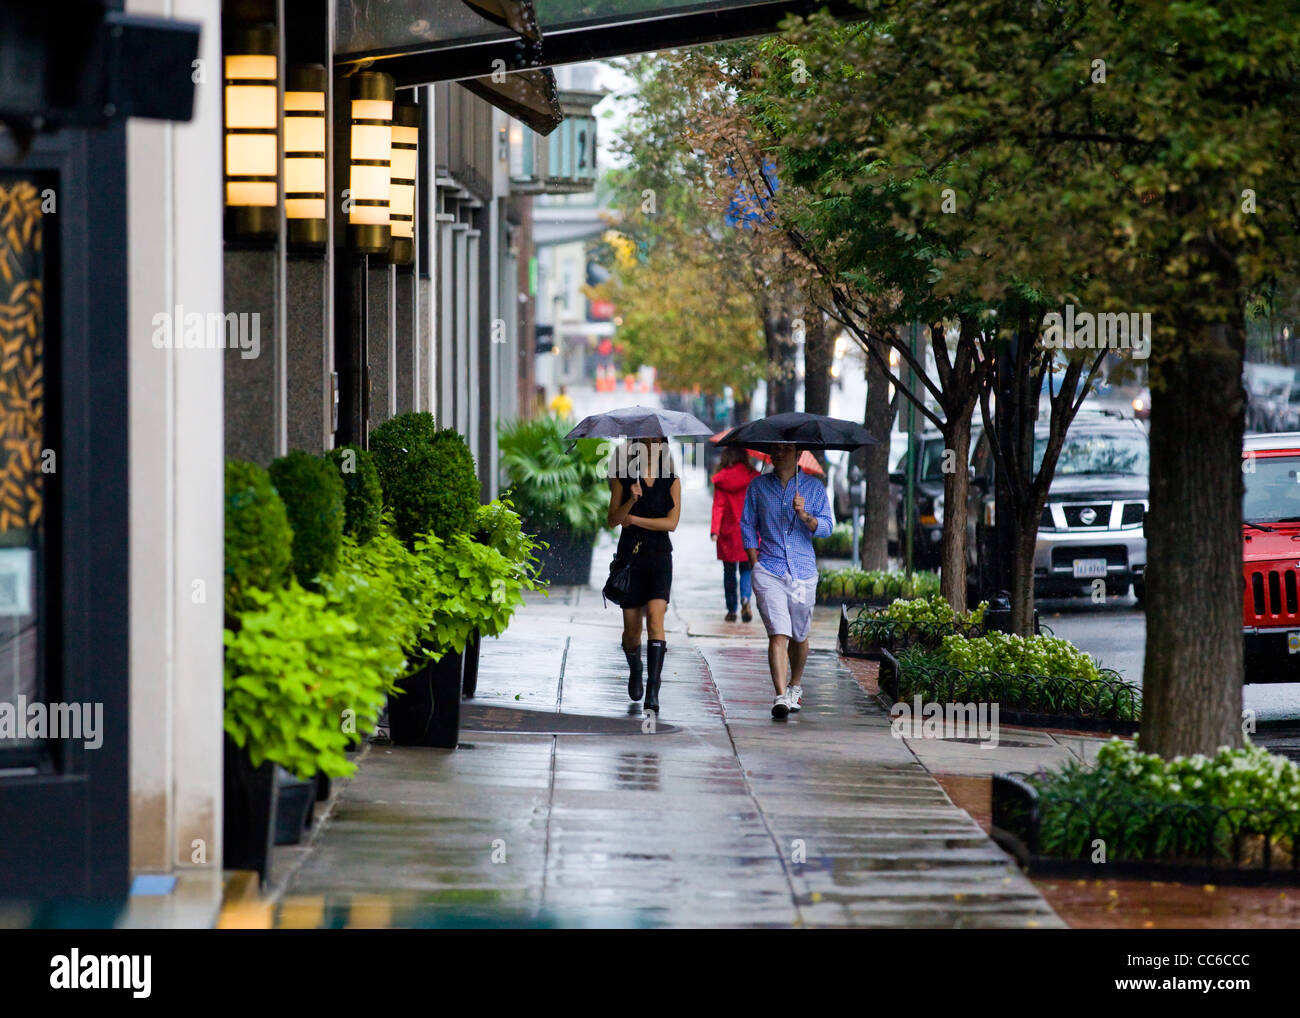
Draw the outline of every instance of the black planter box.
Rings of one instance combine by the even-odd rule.
[[[1300,886],[1300,853],[1294,853],[1288,863],[1285,859],[1271,860],[1267,855],[1259,866],[1243,861],[1243,837],[1262,837],[1260,818],[1249,810],[1242,810],[1231,834],[1232,858],[1189,858],[1176,855],[1172,858],[1123,858],[1094,863],[1090,857],[1045,856],[1041,851],[1042,805],[1037,790],[1024,781],[1021,774],[996,774],[992,776],[992,839],[1033,876],[1102,879],[1132,878],[1178,882],[1246,886]],[[1170,828],[1181,832],[1194,821],[1188,807],[1167,807]],[[1295,831],[1295,818],[1280,823],[1274,815],[1269,837]],[[1209,821],[1216,827],[1225,819],[1220,815]],[[1232,811],[1210,810],[1212,814],[1228,814]],[[1140,803],[1129,803],[1132,808],[1142,808]],[[1108,801],[1107,808],[1115,808],[1115,803]]]
[[[264,884],[267,880],[275,827],[277,795],[276,768],[270,761],[254,768],[246,749],[240,749],[227,734],[224,741],[223,869],[256,871]]]
[[[590,582],[595,538],[593,534],[576,538],[567,530],[556,530],[538,534],[539,539],[547,543],[548,547],[538,550],[536,554],[540,567],[540,578],[555,586],[586,586]]]
[[[462,682],[462,693],[465,698],[473,698],[476,692],[478,674],[481,633],[476,629],[468,641],[463,655],[464,659]]]
[[[455,749],[458,742],[464,659],[461,653],[448,651],[439,661],[427,663],[398,682],[399,693],[388,697],[389,732],[394,745],[419,746]]]
[[[979,698],[976,702],[998,703],[1000,723],[1028,727],[1038,727],[1078,731],[1103,732],[1120,735],[1132,735],[1140,729],[1140,720],[1115,717],[1102,713],[1051,713],[1037,708],[1031,703],[1019,702],[1005,694]],[[880,662],[878,684],[882,696],[889,706],[904,699],[900,691],[903,669],[898,659],[886,649],[875,654],[852,655],[871,658]],[[1138,690],[1117,677],[1113,680],[1107,680],[1117,699],[1127,690],[1136,695]],[[1046,683],[1058,684],[1078,681],[1049,676],[1031,676]],[[951,668],[947,672],[982,676],[994,679],[1001,675],[994,672],[962,673],[961,669]],[[941,702],[948,702],[942,693],[935,693],[935,698]]]
[[[274,845],[295,845],[300,843],[304,829],[309,826],[316,793],[316,779],[300,780],[282,768],[277,768],[277,802],[275,818]]]

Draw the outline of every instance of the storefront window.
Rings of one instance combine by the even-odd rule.
[[[34,721],[38,712],[27,709],[46,700],[40,637],[39,588],[44,531],[44,476],[57,468],[51,451],[45,450],[45,297],[43,284],[42,211],[43,192],[37,180],[0,173],[0,770],[38,746],[46,734]]]

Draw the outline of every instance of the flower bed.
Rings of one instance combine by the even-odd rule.
[[[897,599],[880,610],[865,605],[851,622],[847,620],[847,610],[842,611],[840,652],[847,656],[877,659],[882,649],[897,654],[914,646],[937,647],[948,634],[975,637],[985,635],[984,613],[988,606],[986,601],[967,612],[956,613],[942,596],[934,594],[927,598]]]
[[[813,538],[813,545],[816,555],[820,557],[843,558],[850,557],[852,552],[852,528],[850,523],[838,523],[833,528],[831,534],[823,538]]]
[[[1105,669],[1064,639],[1042,635],[1027,638],[995,632],[971,640],[961,635],[945,635],[936,649],[914,646],[897,656],[886,650],[881,652],[880,688],[893,702],[908,701],[919,695],[926,703],[998,703],[1001,720],[1014,724],[1121,732],[1136,731],[1142,692],[1111,669]]]
[[[1095,765],[1068,764],[1060,770],[1029,775],[995,775],[993,786],[993,836],[1032,870],[1045,873],[1161,876],[1199,881],[1300,884],[1300,765],[1258,747],[1222,749],[1213,757],[1195,756],[1167,760],[1140,752],[1130,743],[1114,740],[1100,748]]]
[[[875,570],[869,571],[856,567],[834,570],[820,570],[817,589],[817,603],[833,605],[848,604],[865,604],[869,606],[883,607],[896,598],[909,598],[928,597],[940,591],[940,580],[937,573],[915,571],[910,578],[904,573]]]

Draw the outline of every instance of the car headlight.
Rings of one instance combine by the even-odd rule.
[[[944,517],[944,498],[943,494],[939,494],[934,500],[933,511],[933,515],[936,523],[942,524]]]

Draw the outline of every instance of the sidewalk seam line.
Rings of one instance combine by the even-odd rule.
[[[549,766],[548,797],[544,836],[542,884],[538,910],[540,918],[545,909],[549,863],[549,849],[551,820],[553,811],[558,735],[551,735],[552,742]],[[557,690],[556,714],[561,713],[561,706],[564,674],[567,663],[567,655],[572,637],[566,636],[561,662]]]
[[[804,921],[796,890],[782,848],[771,827],[764,811],[751,783],[732,732],[725,706],[725,701],[713,675],[712,668],[707,658],[698,647],[691,647],[703,663],[710,682],[714,689],[722,715],[723,724],[747,794],[754,806],[765,831],[772,843],[789,889],[797,927],[802,929]]]

